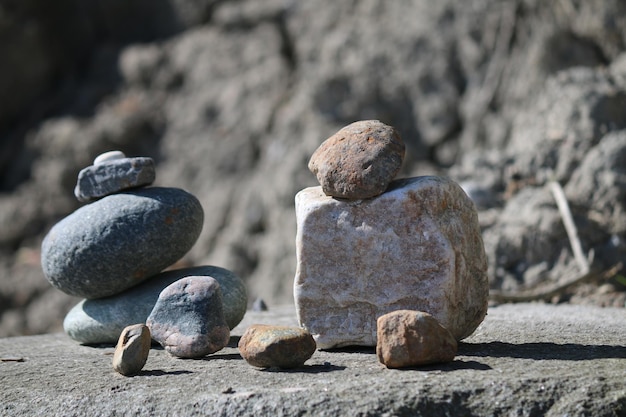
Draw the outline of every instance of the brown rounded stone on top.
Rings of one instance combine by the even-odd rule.
[[[449,362],[453,361],[457,351],[457,343],[453,335],[432,316],[425,312],[406,310],[399,310],[380,316],[377,321],[377,341],[376,350],[379,361],[389,368],[399,368]]]
[[[316,349],[316,344],[312,336],[307,330],[297,327],[264,325],[260,324],[254,324],[249,327],[239,341],[238,346],[241,355],[250,365],[263,368],[273,367],[286,368],[295,368],[301,366],[312,356]]]
[[[334,197],[350,199],[362,199],[374,197],[383,193],[400,170],[405,152],[404,143],[395,129],[376,120],[367,120],[353,123],[343,128],[325,141],[320,146],[313,154],[309,162],[308,167],[317,178],[325,194]]]

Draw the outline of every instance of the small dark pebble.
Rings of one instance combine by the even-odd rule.
[[[253,303],[252,307],[252,311],[259,312],[264,311],[268,311],[268,307],[264,300],[261,298],[257,298]]]

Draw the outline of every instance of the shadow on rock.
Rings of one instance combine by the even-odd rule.
[[[227,346],[227,347],[234,348],[238,348],[238,344],[240,339],[241,339],[241,336],[232,336],[231,334],[229,342]]]
[[[367,346],[346,346],[346,347],[326,349],[322,349],[322,351],[331,352],[349,353],[362,354],[376,354],[376,348]]]
[[[309,365],[304,365],[300,367],[296,368],[292,368],[286,369],[275,367],[260,369],[258,370],[265,372],[297,373],[323,373],[337,371],[345,370],[347,368],[344,366],[333,365],[327,362],[323,364]]]
[[[178,375],[189,374],[193,373],[192,371],[184,370],[171,371],[155,370],[144,371],[146,370],[142,371],[138,374],[135,376],[167,376]]]
[[[238,353],[227,354],[223,354],[215,353],[217,354],[212,354],[205,356],[201,358],[188,358],[191,360],[201,360],[205,361],[220,360],[243,360],[242,356]]]
[[[572,361],[589,360],[611,358],[626,358],[626,346],[601,345],[561,344],[547,342],[525,343],[516,344],[504,342],[494,341],[495,342],[477,343],[459,343],[459,355],[482,357],[505,357],[540,360],[568,360]]]
[[[469,370],[484,371],[493,369],[489,365],[485,364],[475,361],[465,361],[456,359],[452,362],[445,363],[420,366],[409,367],[403,368],[395,368],[392,370],[409,371],[423,371],[427,372],[432,371],[437,371],[448,372],[462,370]]]

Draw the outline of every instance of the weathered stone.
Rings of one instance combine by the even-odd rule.
[[[408,310],[399,310],[380,316],[377,321],[377,340],[376,351],[379,361],[389,368],[399,368],[449,362],[453,361],[457,351],[457,342],[450,332],[428,313]]]
[[[116,158],[113,154],[113,158],[109,157],[102,158],[98,163],[87,167],[80,171],[74,193],[78,200],[82,202],[87,202],[99,199],[105,196],[129,189],[152,184],[155,179],[155,173],[154,162],[152,158],[145,157],[127,158]]]
[[[147,360],[151,345],[151,336],[149,328],[143,324],[136,324],[125,328],[120,335],[114,354],[112,362],[114,370],[125,376],[135,375],[140,372]]]
[[[144,371],[127,384],[108,365],[105,354],[113,349],[81,347],[63,334],[55,333],[33,336],[0,338],[0,356],[23,356],[24,362],[0,362],[2,392],[0,408],[7,416],[49,417],[52,410],[62,410],[65,416],[123,416],[146,415],[164,417],[181,415],[250,416],[266,415],[301,416],[436,416],[580,416],[619,417],[626,411],[626,348],[623,343],[626,309],[562,304],[525,303],[494,306],[477,331],[461,343],[454,362],[429,366],[427,371],[410,369],[402,371],[388,369],[380,364],[372,348],[318,351],[306,362],[306,368],[295,371],[254,371],[239,355],[238,346],[231,345],[206,360],[175,360],[162,349],[152,349]],[[252,323],[272,323],[297,327],[294,306],[276,306],[265,312],[249,312],[232,334],[240,337]]]
[[[230,330],[223,315],[221,290],[218,282],[214,278],[205,276],[191,276],[179,280],[165,288],[161,293],[146,323],[151,331],[153,339],[159,343],[172,355],[185,358],[195,358],[202,357],[220,350],[228,344],[230,337]]]
[[[145,188],[114,194],[80,208],[59,222],[49,231],[42,244],[41,262],[44,274],[52,285],[67,294],[88,298],[106,297],[123,291],[158,273],[178,260],[193,246],[201,231],[204,217],[202,206],[194,196],[179,188]]]
[[[239,341],[238,346],[241,355],[250,365],[263,368],[271,367],[288,368],[295,368],[301,366],[312,356],[316,349],[316,344],[312,336],[307,330],[297,327],[254,324],[247,329]]]
[[[213,266],[200,266],[163,272],[122,293],[109,297],[90,300],[83,300],[71,309],[66,316],[63,325],[65,332],[73,339],[84,344],[115,343],[123,328],[134,323],[145,323],[155,305],[159,295],[167,286],[187,276],[210,276],[218,281],[222,293],[223,311],[226,321],[231,329],[238,325],[244,316],[247,304],[247,295],[245,285],[239,277],[227,269]]]
[[[104,162],[118,159],[122,159],[126,158],[126,156],[123,152],[119,151],[109,151],[101,154],[96,157],[93,162],[93,165],[98,165]]]
[[[399,135],[394,128],[386,125],[377,120],[367,120],[353,123],[343,128],[325,141],[320,146],[313,154],[309,162],[308,167],[316,176],[325,194],[341,198],[354,199],[370,198],[383,193],[399,171],[404,157],[405,147]]]
[[[487,264],[476,212],[473,204],[458,185],[451,180],[439,177],[419,177],[392,182],[387,192],[374,199],[354,201],[341,201],[324,195],[320,187],[306,188],[296,195],[297,237],[297,267],[294,286],[294,295],[300,324],[312,333],[320,349],[354,345],[376,346],[376,318],[384,314],[401,309],[424,311],[432,315],[459,340],[469,336],[482,321],[487,311],[488,293]]]

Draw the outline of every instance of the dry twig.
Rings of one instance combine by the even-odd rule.
[[[602,280],[606,280],[615,276],[622,269],[623,265],[621,262],[617,264],[605,271],[592,270],[590,266],[593,258],[593,251],[586,257],[583,252],[582,247],[569,205],[562,188],[558,182],[552,181],[549,185],[556,201],[557,206],[561,215],[575,259],[579,267],[580,271],[578,275],[571,279],[567,280],[563,283],[552,284],[513,293],[506,293],[492,289],[489,296],[490,300],[500,303],[511,302],[524,302],[540,300],[549,300],[555,296],[560,295],[572,287],[581,283]]]
[[[600,272],[591,270],[583,274],[581,274],[563,283],[543,286],[530,290],[522,291],[514,293],[506,293],[494,290],[490,291],[489,297],[491,301],[499,303],[525,302],[543,300],[549,300],[555,296],[560,295],[574,286],[587,282],[602,281],[607,280],[617,275],[624,265],[620,262],[604,272]]]
[[[555,181],[549,182],[549,185],[562,218],[575,259],[579,266],[581,274],[587,274],[590,270],[589,263],[583,252],[582,247],[569,205],[561,185]]]

